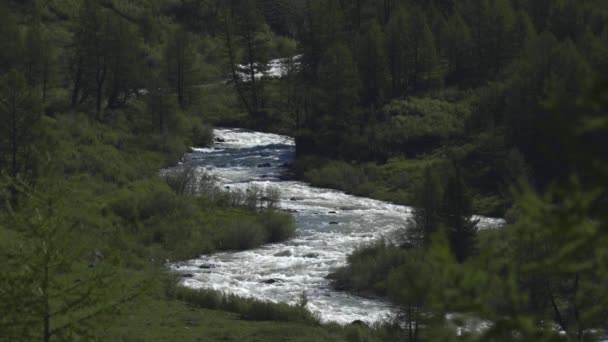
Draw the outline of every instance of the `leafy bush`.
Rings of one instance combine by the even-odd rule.
[[[114,198],[110,200],[107,207],[113,212],[126,221],[133,223],[148,219],[154,216],[160,216],[165,215],[174,209],[176,205],[176,198],[174,193],[165,185],[157,180],[152,179],[134,183],[131,187],[123,189],[114,195]]]
[[[280,242],[292,237],[295,233],[295,225],[292,216],[287,214],[273,211],[269,211],[261,214],[258,219],[260,223],[264,228],[266,237],[266,241],[271,243]]]
[[[192,145],[199,147],[203,147],[211,145],[213,142],[214,137],[213,134],[213,130],[210,126],[204,125],[199,122],[197,122],[192,125],[192,134],[191,132],[192,137],[191,139]]]
[[[198,170],[192,167],[182,167],[177,169],[166,171],[164,172],[163,177],[168,185],[179,195],[199,195],[210,199],[214,199],[219,191],[216,177],[204,171]]]
[[[387,277],[393,270],[401,266],[407,258],[406,250],[381,242],[374,245],[359,248],[348,257],[348,266],[339,269],[328,277],[333,280],[336,287],[342,289],[354,290],[356,292],[383,296],[387,294]]]
[[[244,250],[259,246],[264,242],[265,234],[264,228],[258,223],[253,221],[236,220],[236,219],[226,223],[228,226],[222,227],[223,233],[217,245],[222,249],[233,250]]]

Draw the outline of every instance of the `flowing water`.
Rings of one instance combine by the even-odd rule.
[[[224,186],[233,189],[255,185],[260,187],[273,186],[281,192],[280,208],[292,213],[296,223],[296,237],[286,242],[266,245],[256,249],[239,252],[226,252],[202,256],[197,259],[172,265],[178,272],[190,274],[194,277],[183,279],[183,285],[193,288],[208,288],[238,295],[276,302],[296,303],[303,292],[308,298],[308,309],[319,314],[323,322],[351,323],[356,320],[373,323],[388,317],[392,312],[391,306],[386,302],[359,297],[332,289],[326,277],[331,271],[346,264],[346,258],[355,248],[392,235],[403,226],[410,214],[411,208],[376,200],[348,195],[339,191],[313,187],[305,183],[283,179],[287,164],[293,161],[295,154],[295,145],[292,138],[278,135],[237,129],[215,129],[216,144],[210,148],[195,149],[184,156],[183,164],[205,170],[217,176]],[[496,219],[482,218],[480,223],[481,227],[498,225],[501,221]]]

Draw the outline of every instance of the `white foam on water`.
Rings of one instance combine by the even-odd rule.
[[[297,228],[295,238],[285,242],[266,245],[256,249],[238,252],[225,252],[209,255],[171,266],[177,271],[194,275],[183,280],[183,285],[194,288],[207,288],[233,294],[265,300],[295,304],[303,293],[308,297],[308,309],[319,314],[322,321],[346,324],[359,320],[373,324],[395,313],[387,302],[363,298],[347,293],[334,290],[326,276],[334,270],[347,264],[347,256],[359,247],[393,235],[404,226],[411,212],[411,208],[367,198],[352,196],[339,191],[313,187],[301,182],[280,180],[280,176],[286,169],[281,165],[293,161],[295,150],[294,138],[281,135],[249,131],[241,129],[220,128],[215,130],[216,144],[213,148],[195,149],[185,158],[186,162],[215,175],[227,187],[234,189],[244,189],[253,185],[260,187],[276,187],[281,193],[280,207],[293,213]],[[499,224],[500,220],[481,218],[481,226],[491,226]]]

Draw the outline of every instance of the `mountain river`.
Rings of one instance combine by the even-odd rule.
[[[175,264],[170,267],[183,274],[193,275],[182,279],[182,285],[193,288],[208,288],[238,295],[276,302],[296,303],[303,292],[308,298],[307,308],[319,314],[322,321],[346,324],[359,320],[369,323],[377,322],[390,316],[393,310],[387,302],[364,298],[332,289],[330,281],[325,278],[332,270],[345,265],[347,257],[355,248],[390,236],[403,227],[412,209],[408,207],[371,199],[353,196],[340,191],[314,187],[302,182],[285,179],[286,165],[295,159],[295,141],[290,137],[239,129],[219,128],[214,131],[216,142],[211,148],[195,148],[184,156],[182,163],[217,176],[223,187],[244,188],[254,185],[260,187],[272,186],[278,189],[281,195],[279,207],[292,213],[296,224],[296,236],[286,242],[266,245],[252,250],[236,252],[222,252]],[[499,219],[481,218],[480,228],[499,226],[503,221]]]

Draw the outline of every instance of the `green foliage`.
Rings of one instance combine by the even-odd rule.
[[[248,298],[244,298],[211,290],[201,289],[196,290],[183,287],[184,286],[175,286],[169,290],[171,297],[181,300],[197,307],[217,310],[219,309],[240,314],[244,320],[262,321],[295,322],[302,322],[313,325],[319,325],[319,319],[304,307],[300,306],[293,306],[282,303],[275,303]]]
[[[0,120],[2,120],[0,127],[2,146],[0,150],[0,171],[7,174],[13,178],[20,176],[23,178],[34,168],[29,164],[32,147],[32,141],[34,137],[36,128],[40,118],[40,108],[38,105],[38,97],[33,93],[22,73],[14,69],[0,79]]]
[[[436,172],[430,168],[427,168],[424,173],[424,177],[422,183],[417,186],[415,191],[412,215],[408,222],[406,230],[406,239],[405,243],[415,246],[423,246],[428,248],[431,243],[431,237],[440,229],[441,219],[443,190]]]
[[[372,105],[377,107],[383,103],[386,90],[387,82],[386,63],[384,51],[384,36],[379,26],[374,22],[360,39],[358,51],[358,62],[362,85],[361,89],[362,93],[361,97],[363,105]]]
[[[336,44],[326,51],[321,60],[318,71],[318,76],[320,84],[320,106],[319,110],[321,114],[325,115],[321,120],[326,121],[325,124],[334,129],[345,129],[353,120],[353,111],[359,99],[357,94],[360,87],[360,82],[350,49],[346,46],[341,44]]]
[[[177,28],[165,49],[166,72],[167,82],[177,95],[178,102],[181,109],[184,109],[193,102],[193,95],[192,88],[198,78],[197,71],[197,65],[195,48],[191,34],[182,28]]]
[[[397,267],[403,264],[407,256],[406,250],[391,246],[382,242],[377,244],[359,249],[348,257],[348,266],[333,273],[330,276],[337,288],[351,290],[364,295],[379,295],[386,296],[388,292],[388,275]]]
[[[102,252],[98,248],[87,250],[88,246],[81,244],[77,237],[82,228],[78,221],[74,221],[63,199],[66,194],[56,191],[56,187],[48,189],[40,185],[36,192],[24,192],[18,209],[10,212],[3,218],[6,223],[15,234],[14,246],[2,250],[7,262],[0,269],[3,278],[8,280],[0,292],[2,319],[0,319],[4,337],[11,339],[40,339],[47,341],[58,338],[79,337],[84,338],[90,335],[92,321],[135,296],[134,289],[123,288],[120,278],[114,275]],[[89,259],[87,266],[85,257]]]
[[[472,219],[472,201],[462,177],[460,166],[455,165],[453,170],[449,174],[445,186],[443,202],[443,207],[441,211],[442,219],[447,229],[447,235],[449,239],[452,253],[460,263],[476,252],[476,236],[477,230],[476,226],[478,222]]]

